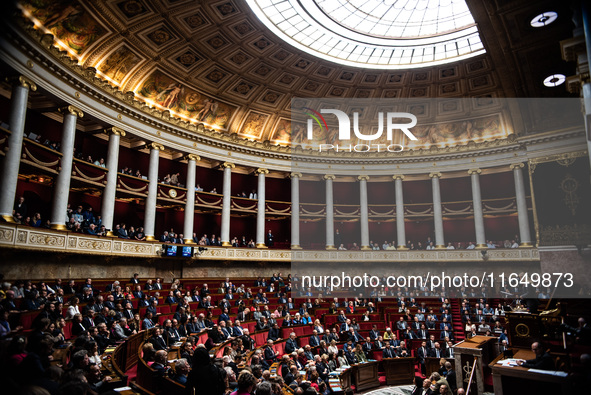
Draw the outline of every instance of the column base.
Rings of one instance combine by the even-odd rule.
[[[50,228],[55,230],[66,231],[67,229],[65,225],[63,224],[52,224],[51,223]]]
[[[299,245],[291,245],[291,249],[294,250],[300,250],[303,248]]]
[[[226,241],[223,241],[221,246],[224,247],[231,247],[231,243]]]
[[[328,250],[337,250],[337,248],[333,245],[326,245],[325,249]]]
[[[475,249],[486,249],[489,247],[485,244],[477,244],[475,247]]]
[[[2,220],[3,220],[8,223],[16,223],[12,215],[3,215],[1,216]]]
[[[408,248],[404,245],[399,245],[398,247],[397,245],[397,250],[409,250],[409,248]]]
[[[522,242],[519,246],[519,248],[532,248],[533,246],[534,245],[530,242]]]
[[[192,240],[194,239],[183,239],[184,243],[185,244],[189,245],[193,245],[197,244]]]
[[[157,241],[157,239],[152,235],[146,235],[146,241]]]
[[[443,250],[447,248],[445,245],[436,245],[435,248],[437,250]]]
[[[359,248],[363,251],[370,251],[373,249],[369,246],[361,246],[361,248]]]
[[[267,249],[268,247],[263,243],[257,243],[256,246],[256,248],[263,249]]]

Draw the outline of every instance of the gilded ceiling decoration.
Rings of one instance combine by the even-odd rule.
[[[116,0],[98,1],[76,0],[20,0],[19,7],[25,17],[43,32],[53,36],[55,46],[64,51],[80,65],[123,92],[133,92],[136,99],[174,118],[249,140],[266,141],[274,145],[288,145],[291,139],[291,99],[295,97],[400,99],[457,98],[461,97],[479,100],[491,100],[498,97],[512,97],[523,93],[540,96],[525,77],[523,87],[516,88],[512,81],[515,76],[506,73],[507,66],[515,61],[498,57],[497,43],[485,54],[458,62],[424,68],[404,70],[367,69],[344,66],[314,57],[284,42],[257,19],[246,3],[240,0],[206,1],[184,0]],[[451,122],[444,125],[437,121],[438,111],[428,114],[427,122],[415,131],[432,144],[451,138],[467,143],[491,134],[497,137],[507,137],[500,114],[487,115],[478,114],[470,121]],[[546,37],[523,28],[499,32],[494,29],[497,20],[482,19],[488,14],[481,0],[467,0],[484,44],[504,40],[512,48],[524,37],[531,43],[529,48],[520,47],[514,58],[531,56],[527,52],[548,44]],[[510,12],[505,9],[498,10],[498,19],[514,22],[525,12],[518,7]],[[524,62],[522,67],[526,70],[532,62]]]

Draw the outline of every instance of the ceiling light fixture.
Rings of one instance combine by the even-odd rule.
[[[552,74],[544,79],[543,84],[547,87],[555,87],[560,85],[564,83],[566,78],[563,74]]]
[[[548,25],[555,21],[557,19],[558,15],[556,12],[552,11],[548,11],[540,14],[535,17],[531,20],[530,25],[533,27],[543,27]]]

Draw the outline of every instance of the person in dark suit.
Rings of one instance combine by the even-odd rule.
[[[447,346],[444,353],[444,357],[447,358],[454,358],[455,351],[453,349],[453,345],[452,341],[448,341]]]
[[[168,348],[165,340],[163,336],[162,335],[162,329],[159,327],[157,327],[154,334],[149,340],[149,342],[153,345],[155,350],[167,350]]]
[[[277,359],[277,355],[273,349],[273,340],[269,339],[268,338],[266,347],[264,349],[264,358],[266,363],[270,365],[274,363]]]
[[[385,345],[386,344],[382,354],[383,354],[383,358],[395,358],[396,356],[396,352],[391,346],[389,341],[386,341]]]
[[[421,370],[423,375],[427,374],[426,373],[425,359],[429,356],[426,341],[423,341],[417,351],[417,357],[421,366]]]
[[[313,333],[311,337],[310,335],[309,342],[310,346],[313,347],[318,347],[320,344],[320,338],[319,338],[317,330],[313,330]]]
[[[422,385],[417,384],[416,388],[412,393],[412,395],[431,395],[436,393],[430,388],[431,386],[431,381],[427,378],[422,381]],[[420,380],[420,378],[417,379]]]
[[[287,340],[285,344],[285,352],[286,354],[290,354],[298,349],[299,347],[297,340],[296,335],[293,331]]]
[[[275,323],[271,329],[269,329],[268,335],[268,339],[275,341],[281,338],[281,331],[277,323]]]
[[[269,230],[266,237],[265,242],[266,246],[269,247],[273,247],[274,245],[274,237],[271,231],[272,230]]]
[[[531,350],[536,354],[536,358],[528,360],[522,360],[518,361],[519,365],[525,368],[545,370],[554,370],[555,368],[554,361],[552,357],[542,346],[539,342],[534,342],[531,346]]]
[[[452,365],[448,360],[444,365],[446,372],[445,377],[449,385],[449,388],[453,391],[451,392],[455,393],[457,388],[457,383],[456,372],[453,370]]]

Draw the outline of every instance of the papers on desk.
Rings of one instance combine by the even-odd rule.
[[[174,347],[178,348],[182,346],[183,342],[175,342],[172,347]]]
[[[128,386],[124,387],[123,387],[112,389],[117,392],[121,392],[125,391],[132,390],[132,388]]]
[[[502,360],[501,360],[496,363],[500,365],[502,366],[509,367],[519,366],[517,362],[521,360],[520,359],[510,358]]]
[[[539,373],[544,374],[551,375],[559,377],[567,377],[568,375],[568,373],[560,371],[552,371],[536,369],[528,369],[529,372]]]

